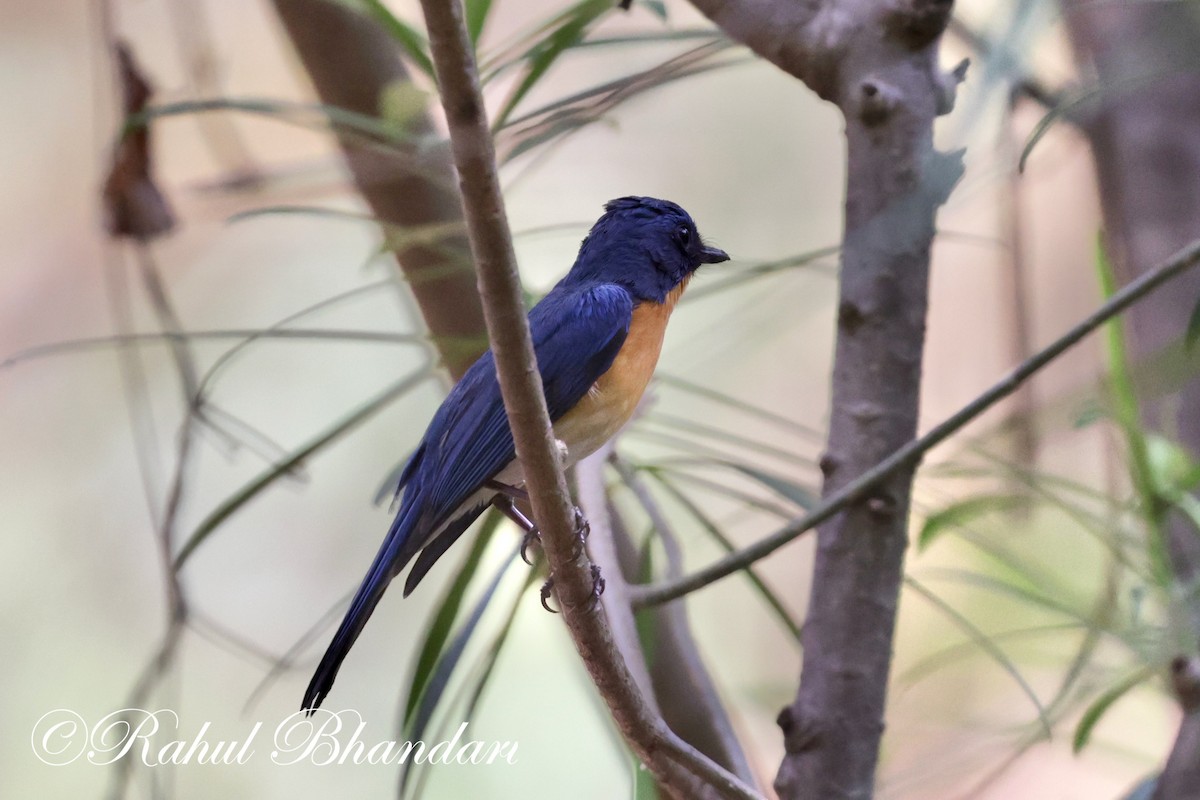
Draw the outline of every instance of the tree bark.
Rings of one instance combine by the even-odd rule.
[[[1200,8],[1186,2],[1099,4],[1068,0],[1064,5],[1072,43],[1085,69],[1093,69],[1102,89],[1099,104],[1080,121],[1092,147],[1105,225],[1105,243],[1118,276],[1127,283],[1200,234]],[[1132,354],[1137,358],[1151,356],[1180,341],[1200,294],[1200,274],[1191,274],[1144,300],[1128,314]],[[1192,378],[1169,403],[1144,393],[1140,399],[1146,425],[1183,443],[1195,459],[1200,459],[1200,380]],[[1175,575],[1186,587],[1200,581],[1200,535],[1185,519],[1175,514],[1167,525]],[[1200,638],[1200,602],[1193,601],[1190,617],[1194,636]],[[1200,371],[1199,352],[1189,364],[1192,375]]]
[[[273,0],[274,7],[323,104],[378,117],[383,90],[411,80],[397,45],[379,25],[345,5],[327,0]],[[486,331],[467,239],[464,233],[446,235],[437,245],[401,243],[394,251],[445,365],[456,381],[487,347]],[[357,148],[351,139],[338,138],[359,192],[380,221],[403,227],[463,222],[454,169],[446,148],[415,150],[392,158],[376,149]],[[408,121],[407,132],[418,138],[436,133],[432,119],[426,111]]]
[[[942,0],[830,0],[798,4],[769,0],[693,0],[695,5],[731,35],[803,81],[820,96],[836,104],[845,115],[848,152],[845,223],[829,440],[822,462],[826,498],[913,439],[916,431],[927,300],[929,255],[936,211],[961,173],[960,159],[938,155],[931,144],[934,117],[949,111],[962,69],[944,75],[937,65],[937,46],[949,18],[952,3]],[[871,796],[883,724],[897,602],[901,584],[913,466],[907,466],[876,487],[871,495],[821,526],[804,642],[803,670],[797,698],[779,717],[787,751],[774,785],[782,798],[865,798]]]
[[[1100,89],[1099,101],[1079,119],[1091,146],[1100,193],[1107,251],[1119,278],[1125,283],[1144,273],[1167,254],[1200,235],[1200,8],[1194,3],[1090,3],[1085,0],[1064,0],[1065,19],[1072,44],[1083,71],[1092,71]],[[1179,345],[1200,295],[1200,274],[1192,272],[1135,306],[1127,316],[1133,358],[1145,359]],[[1146,385],[1140,386],[1139,404],[1145,426],[1181,444],[1197,462],[1200,456],[1200,348],[1194,348],[1179,369],[1186,379],[1176,392],[1160,397]],[[1200,532],[1185,515],[1173,509],[1164,517],[1166,542],[1181,601],[1174,613],[1191,643],[1200,638]],[[1155,795],[1156,800],[1195,800],[1200,794],[1200,711],[1189,707]]]

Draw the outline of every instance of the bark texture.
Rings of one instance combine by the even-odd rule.
[[[277,13],[322,103],[377,117],[384,90],[411,80],[397,45],[379,25],[345,5],[327,0],[272,0]],[[466,234],[447,234],[435,244],[399,243],[394,252],[418,303],[427,326],[450,373],[456,380],[487,347],[486,332]],[[375,215],[383,222],[403,227],[463,222],[454,169],[446,148],[413,147],[410,152],[390,154],[356,146],[351,138],[339,139],[356,186]],[[417,140],[436,133],[429,113],[419,113],[408,120],[407,132]]]
[[[1174,746],[1162,774],[1159,778],[1152,800],[1200,800],[1200,763],[1194,755],[1200,750],[1200,657],[1185,658],[1180,656],[1172,663],[1172,685],[1183,712],[1183,716]]]
[[[1200,235],[1200,4],[1184,2],[1138,3],[1089,3],[1084,0],[1064,0],[1065,20],[1081,69],[1093,75],[1099,86],[1098,102],[1078,120],[1091,144],[1105,227],[1105,244],[1119,278],[1126,283],[1150,269],[1165,256]],[[1127,317],[1133,358],[1146,359],[1178,345],[1200,296],[1200,273],[1191,272],[1134,307]],[[1194,348],[1180,369],[1186,381],[1163,396],[1144,384],[1139,399],[1145,425],[1182,444],[1196,461],[1200,456],[1200,348]],[[1176,618],[1194,643],[1200,636],[1200,532],[1181,512],[1169,511],[1165,519],[1167,544],[1181,599]],[[1155,800],[1193,800],[1200,797],[1200,711],[1184,704],[1184,721],[1157,788]]]
[[[693,0],[694,4],[731,35],[801,80],[843,111],[846,122],[848,169],[840,298],[828,447],[822,460],[827,498],[913,439],[916,431],[928,285],[929,254],[935,213],[962,170],[958,158],[938,155],[932,147],[932,121],[949,110],[963,69],[944,74],[937,64],[937,46],[949,18],[952,3],[942,0],[831,0],[793,4],[776,0]],[[798,697],[779,716],[787,751],[774,785],[782,798],[830,799],[871,797],[882,731],[896,610],[907,542],[907,517],[914,466],[907,466],[877,486],[870,496],[821,525],[804,642],[804,659]]]
[[[1064,4],[1071,40],[1084,69],[1093,70],[1101,88],[1099,104],[1080,120],[1092,147],[1105,225],[1105,241],[1115,269],[1124,282],[1138,276],[1200,234],[1200,7],[1193,3],[1139,3],[1097,4],[1071,0]],[[1127,315],[1134,358],[1151,356],[1179,342],[1200,294],[1200,274],[1191,274],[1147,298]],[[1166,402],[1143,393],[1143,411],[1148,427],[1176,437],[1200,460],[1200,380],[1192,379],[1182,386],[1177,397]],[[1186,585],[1200,581],[1200,536],[1182,517],[1170,520],[1171,552],[1177,577]],[[1191,613],[1194,635],[1200,638],[1200,603],[1196,601]],[[1194,375],[1200,370],[1200,358],[1193,358],[1188,371]]]

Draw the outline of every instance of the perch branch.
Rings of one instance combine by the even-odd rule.
[[[479,292],[505,406],[543,546],[553,574],[559,606],[582,659],[626,740],[664,787],[677,797],[758,797],[754,791],[676,738],[648,706],[616,647],[600,606],[592,601],[593,578],[585,551],[577,548],[572,509],[553,436],[528,327],[509,229],[495,166],[494,148],[461,4],[442,0],[421,0],[432,55],[451,140],[451,150],[459,178],[468,235],[477,270]]]

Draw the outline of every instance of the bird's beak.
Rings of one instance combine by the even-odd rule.
[[[730,260],[730,256],[724,251],[718,248],[709,246],[705,246],[702,250],[701,255],[701,263],[712,264],[724,262]]]

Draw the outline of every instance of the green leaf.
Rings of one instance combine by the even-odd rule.
[[[465,0],[464,6],[467,26],[471,42],[477,44],[486,23],[492,4],[492,0]]]
[[[1073,428],[1078,430],[1086,428],[1099,421],[1107,417],[1106,410],[1098,403],[1090,398],[1079,411],[1073,423]]]
[[[615,7],[611,0],[582,0],[561,16],[561,22],[553,27],[545,37],[537,41],[524,55],[527,65],[520,79],[498,114],[494,126],[497,130],[502,127],[519,103],[564,51],[580,41],[594,22]]]
[[[1162,497],[1173,500],[1189,487],[1186,483],[1195,475],[1196,465],[1186,450],[1178,444],[1165,437],[1149,432],[1146,436],[1147,460],[1151,484],[1155,492]]]
[[[1155,484],[1146,431],[1142,423],[1138,401],[1131,372],[1124,334],[1120,318],[1113,318],[1105,324],[1107,354],[1111,378],[1114,412],[1125,438],[1130,462],[1131,480],[1138,495],[1140,507],[1147,527],[1148,549],[1153,578],[1157,585],[1166,586],[1171,582],[1173,573],[1169,565],[1162,522],[1166,505]],[[1118,287],[1115,272],[1109,260],[1101,237],[1097,237],[1096,258],[1097,271],[1105,298],[1111,297]]]
[[[668,374],[659,373],[656,377],[656,382],[676,388],[744,413],[793,431],[816,441],[820,441],[824,438],[821,432],[816,429],[775,413],[767,409],[712,388],[698,384],[686,379]]]
[[[403,724],[407,728],[427,686],[434,669],[443,653],[469,585],[477,571],[483,556],[502,518],[500,514],[494,511],[488,514],[465,559],[461,568],[437,605],[437,612],[426,627],[408,690],[408,696],[403,717]]]
[[[1198,301],[1191,314],[1185,334],[1185,348],[1189,353],[1200,338],[1200,301]]]
[[[421,739],[437,707],[446,707],[448,714],[460,704],[463,691],[469,695],[462,712],[453,723],[472,719],[492,675],[500,653],[507,640],[523,598],[540,573],[536,566],[541,563],[540,555],[535,562],[535,568],[530,570],[521,588],[514,596],[504,621],[485,646],[479,663],[471,670],[470,676],[456,694],[457,699],[451,702],[444,701],[444,690],[465,649],[467,641],[473,633],[485,606],[490,604],[501,578],[517,561],[518,550],[514,549],[481,600],[440,660],[432,685],[438,687],[438,697],[429,699],[428,706],[424,697],[411,726],[405,726],[405,739],[412,740]],[[406,761],[402,767],[400,778],[400,793],[403,798],[416,762]],[[420,783],[413,795],[420,795]],[[422,776],[422,783],[428,775],[427,770]]]
[[[492,675],[499,656],[509,636],[522,602],[531,586],[543,575],[537,565],[541,564],[539,555],[535,560],[535,567],[530,568],[523,586],[515,596],[503,623],[485,650],[482,669],[478,670],[466,706],[464,720],[473,718]]]
[[[1089,741],[1096,725],[1113,704],[1131,690],[1151,677],[1156,670],[1156,665],[1146,665],[1136,670],[1112,686],[1096,698],[1084,712],[1075,730],[1073,738],[1073,751],[1077,754],[1082,751]]]
[[[660,469],[644,468],[696,521],[707,534],[727,553],[732,553],[737,549],[734,543],[726,537],[713,520],[685,493],[666,477]],[[800,643],[801,626],[792,616],[778,596],[771,590],[752,567],[747,567],[743,571],[759,595],[787,629],[793,640]]]
[[[379,0],[361,0],[367,15],[377,21],[400,45],[416,67],[431,79],[436,81],[434,70],[429,54],[428,43],[424,35],[398,18]]]
[[[793,508],[760,498],[749,492],[739,490],[726,481],[712,480],[691,473],[679,468],[673,463],[661,459],[651,464],[645,464],[642,468],[650,468],[672,474],[678,479],[707,491],[724,496],[741,503],[747,508],[751,508],[768,514],[782,520],[790,520],[795,516]],[[713,464],[725,466],[721,460],[700,458],[695,460],[698,464]],[[645,434],[634,427],[629,433]]]
[[[1099,99],[1102,92],[1101,87],[1091,87],[1062,102],[1043,116],[1035,126],[1024,146],[1018,160],[1018,171],[1023,173],[1027,161],[1033,149],[1059,120],[1077,110],[1082,106]]]
[[[381,118],[397,132],[402,132],[408,129],[413,122],[420,119],[430,105],[431,97],[429,93],[421,89],[407,79],[391,81],[383,88],[379,101],[379,113]]]
[[[814,491],[793,481],[742,463],[726,461],[720,463],[755,480],[785,498],[806,510],[810,510],[818,505],[818,499]]]
[[[813,465],[812,460],[797,453],[794,448],[781,447],[719,427],[698,422],[691,418],[667,413],[655,407],[639,421],[644,424],[648,423],[659,424],[677,429],[681,431],[707,437],[717,441],[729,442],[751,451],[774,457],[792,464]]]
[[[447,686],[483,616],[502,580],[517,559],[517,551],[515,547],[511,554],[506,558],[482,592],[466,618],[442,650],[424,682],[422,691],[415,701],[411,695],[406,705],[406,716],[404,722],[405,737],[415,740],[421,738],[445,693]]]
[[[647,9],[664,23],[668,21],[668,11],[665,3],[661,0],[642,0],[639,4]]]
[[[153,106],[127,118],[123,129],[127,131],[144,126],[160,118],[218,111],[234,111],[265,116],[291,124],[307,127],[330,126],[343,133],[357,135],[364,145],[380,145],[387,147],[420,145],[422,141],[376,117],[325,104],[292,102],[270,99],[248,98],[217,98],[204,100],[178,102]]]
[[[923,551],[937,538],[946,531],[965,524],[983,515],[995,512],[1002,512],[1027,506],[1031,498],[1023,494],[1000,494],[970,497],[956,502],[927,517],[917,537],[917,551]]]
[[[1013,663],[999,646],[968,619],[945,601],[911,576],[905,576],[904,581],[907,586],[919,594],[941,611],[981,649],[986,653],[1006,672],[1010,675],[1034,705],[1040,723],[1047,738],[1051,738],[1052,732],[1051,725],[1043,705],[1036,693]]]
[[[714,56],[734,46],[718,33],[710,30],[697,32],[676,32],[649,37],[625,36],[580,41],[572,47],[606,46],[678,39],[707,39],[706,43],[646,70],[555,100],[519,116],[508,118],[496,127],[496,142],[499,161],[504,164],[533,149],[559,141],[582,128],[602,119],[615,108],[635,97],[672,82],[753,60],[748,56],[715,61]]]
[[[427,364],[422,368],[402,379],[334,424],[282,461],[272,466],[224,501],[198,524],[175,558],[173,568],[177,573],[199,546],[223,523],[239,509],[279,479],[292,473],[295,468],[313,455],[339,439],[393,402],[409,392],[433,373],[433,364]]]
[[[659,800],[658,784],[653,774],[635,754],[630,753],[630,760],[634,778],[633,793],[633,800]]]

